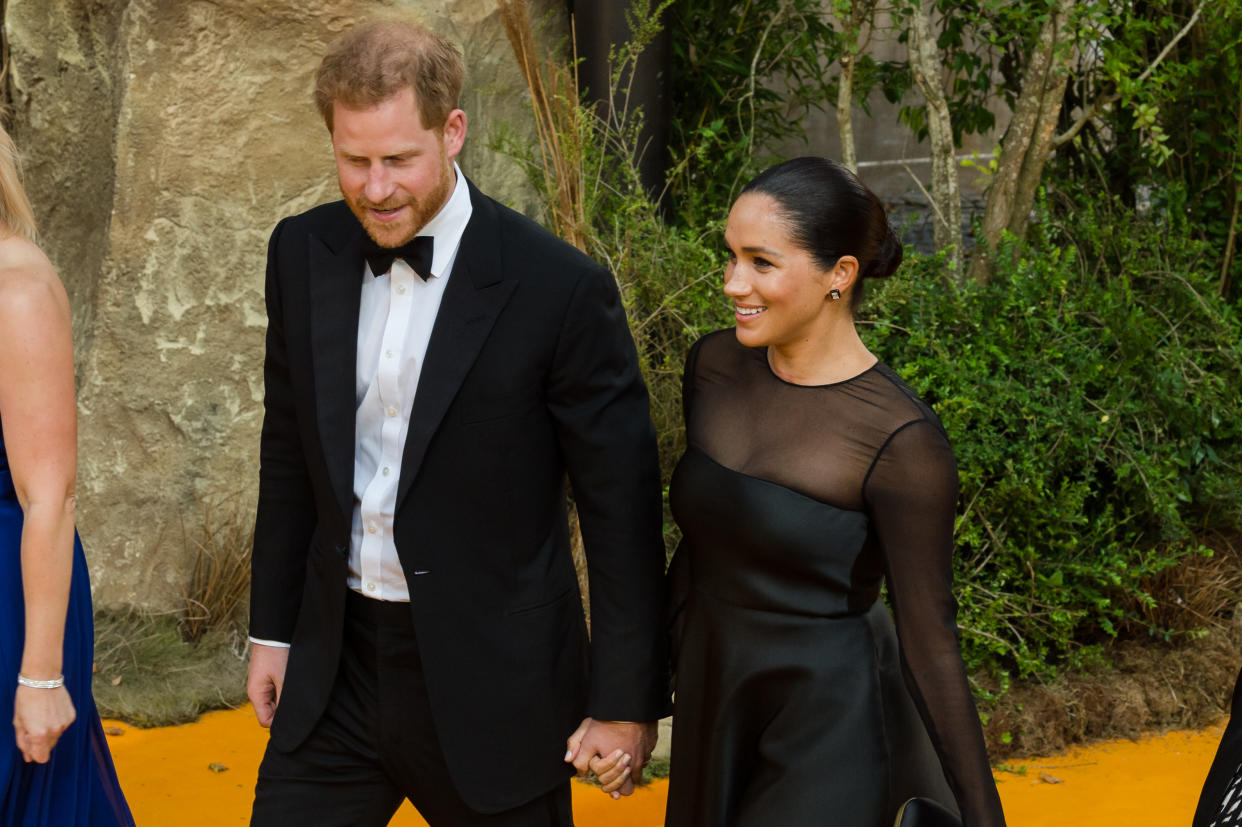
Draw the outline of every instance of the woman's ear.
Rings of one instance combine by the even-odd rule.
[[[826,287],[830,296],[834,290],[838,297],[844,296],[857,280],[859,268],[858,260],[853,255],[847,255],[839,258],[829,272]]]

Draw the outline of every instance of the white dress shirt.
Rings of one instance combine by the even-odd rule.
[[[352,528],[346,585],[367,597],[390,601],[410,601],[409,585],[396,552],[393,530],[400,469],[414,399],[432,329],[472,207],[464,176],[455,163],[456,184],[447,202],[417,235],[434,237],[431,272],[424,281],[402,258],[395,259],[388,273],[373,274],[365,260],[360,261],[362,280],[356,363],[356,417]],[[253,643],[288,648],[289,642],[250,638]]]
[[[356,374],[356,420],[352,528],[347,585],[367,597],[389,601],[410,601],[407,579],[418,573],[404,573],[397,554],[393,533],[400,468],[414,400],[430,336],[463,233],[472,213],[468,190],[460,170],[454,165],[456,185],[446,204],[418,234],[435,239],[430,273],[424,281],[403,259],[396,259],[388,273],[372,274],[365,260],[358,330]]]

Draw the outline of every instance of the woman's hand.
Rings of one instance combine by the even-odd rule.
[[[622,794],[618,791],[629,777],[630,771],[631,756],[618,748],[610,755],[606,757],[594,757],[589,762],[589,768],[596,777],[602,789],[616,800]]]
[[[76,717],[74,706],[67,689],[62,686],[52,690],[18,686],[16,694],[14,723],[17,744],[26,762],[46,763],[60,736]]]
[[[579,776],[595,774],[604,792],[616,799],[633,793],[636,784],[642,783],[641,769],[649,759],[658,737],[657,721],[643,723],[598,721],[588,716],[567,740],[566,762],[574,765]]]

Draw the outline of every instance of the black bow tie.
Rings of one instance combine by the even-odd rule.
[[[363,255],[368,263],[373,274],[377,276],[388,272],[396,258],[403,258],[419,277],[425,280],[429,277],[433,254],[433,236],[417,236],[399,247],[383,247],[374,241],[368,233],[363,234]]]

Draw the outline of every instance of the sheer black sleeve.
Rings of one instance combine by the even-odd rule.
[[[881,547],[895,616],[907,685],[924,720],[961,809],[964,823],[970,827],[1004,825],[1004,817],[987,756],[982,731],[960,654],[952,580],[953,527],[958,491],[956,464],[950,447],[938,424],[923,418],[898,429],[881,449],[864,483],[864,498]]]

